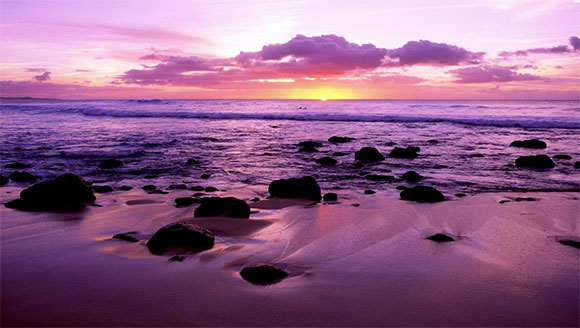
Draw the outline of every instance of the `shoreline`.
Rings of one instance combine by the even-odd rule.
[[[341,190],[338,202],[309,203],[274,199],[248,203],[252,208],[251,219],[209,218],[192,218],[194,206],[176,208],[172,199],[192,192],[171,190],[168,194],[147,194],[140,190],[97,194],[97,207],[88,207],[78,213],[22,212],[0,207],[2,267],[2,319],[5,326],[88,326],[311,326],[319,325],[342,326],[471,326],[578,326],[579,254],[578,249],[557,243],[557,237],[580,237],[578,192],[524,193],[505,192],[481,194],[434,204],[417,204],[379,194],[363,195]],[[181,220],[191,221],[213,231],[217,237],[214,248],[197,254],[183,254],[184,262],[169,261],[170,256],[157,256],[150,254],[143,242],[160,227]],[[284,266],[291,274],[289,278],[270,286],[253,286],[238,275],[242,267],[263,262]],[[439,244],[423,238],[440,231],[458,237],[456,242]],[[141,240],[135,244],[111,238],[114,234],[135,231]],[[0,191],[2,203],[17,197],[19,187],[2,187]],[[498,201],[525,196],[540,200],[503,203]]]

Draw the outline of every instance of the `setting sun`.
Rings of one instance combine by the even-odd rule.
[[[321,97],[321,99],[320,97],[321,101],[326,101],[327,99],[327,97]]]

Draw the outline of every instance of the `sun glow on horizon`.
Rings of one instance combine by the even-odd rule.
[[[327,97],[321,97],[320,100],[322,101],[326,101],[327,99]]]

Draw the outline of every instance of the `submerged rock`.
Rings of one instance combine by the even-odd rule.
[[[268,190],[272,197],[287,198],[305,198],[316,201],[318,201],[322,198],[320,187],[314,178],[310,176],[306,176],[301,178],[295,178],[275,180],[270,183]]]
[[[103,186],[91,186],[91,188],[94,192],[99,193],[103,193],[112,192],[113,190],[114,189],[110,186],[107,185]]]
[[[376,148],[372,147],[364,147],[359,150],[359,151],[355,152],[355,160],[370,161],[383,161],[385,158]]]
[[[0,186],[2,186],[8,183],[9,181],[9,179],[8,178],[3,176],[4,175],[0,175]]]
[[[319,147],[323,146],[322,143],[315,141],[303,141],[298,144],[299,147]]]
[[[402,175],[402,178],[405,180],[409,182],[416,182],[420,181],[423,177],[414,171],[408,171]]]
[[[571,160],[572,158],[572,156],[565,154],[558,154],[551,157],[555,159],[566,160]]]
[[[425,238],[426,239],[437,242],[451,242],[455,241],[455,239],[447,235],[440,233],[436,233],[438,234],[435,234]]]
[[[161,255],[174,248],[187,248],[196,251],[200,251],[212,248],[214,245],[215,238],[212,232],[198,225],[188,222],[177,222],[165,226],[158,230],[148,241],[146,245],[151,253],[157,255]]]
[[[168,188],[168,189],[175,190],[183,190],[187,189],[187,185],[185,184],[170,184]]]
[[[401,199],[406,200],[421,202],[427,202],[431,203],[438,202],[446,200],[445,199],[444,195],[433,187],[425,186],[417,186],[403,190],[400,194]]]
[[[16,172],[12,172],[9,176],[9,179],[14,181],[17,182],[29,182],[36,181],[37,177],[27,172],[23,171],[14,171]]]
[[[339,196],[335,193],[326,193],[325,195],[324,193],[323,200],[326,201],[337,201],[338,197]]]
[[[531,156],[522,156],[517,158],[515,162],[516,166],[522,167],[535,168],[553,168],[557,165],[546,155],[533,155]]]
[[[7,164],[3,167],[7,168],[16,169],[23,169],[32,167],[30,165],[24,164],[20,162],[14,162],[12,163]]]
[[[151,192],[157,190],[157,187],[154,185],[146,185],[142,187],[143,190],[149,192]]]
[[[333,136],[329,138],[328,141],[334,143],[345,143],[350,142],[354,139],[349,137],[347,137]]]
[[[318,149],[314,148],[316,147],[310,146],[304,146],[299,149],[299,152],[318,152]]]
[[[138,239],[126,233],[121,233],[114,235],[113,238],[125,241],[134,243],[139,241]]]
[[[254,284],[272,284],[280,281],[285,278],[289,276],[288,272],[274,265],[270,264],[257,264],[259,265],[244,267],[240,272],[240,274],[244,280],[248,281]]]
[[[574,164],[574,168],[578,169],[579,167],[580,169],[580,161],[576,161]]]
[[[336,165],[337,164],[337,160],[331,157],[327,156],[325,157],[321,157],[323,158],[316,159],[316,163],[323,165],[328,165],[328,166],[332,165]]]
[[[417,152],[421,149],[418,147],[414,147],[410,146],[410,147],[403,148],[399,147],[395,147],[389,154],[390,159],[391,158],[404,158],[408,159],[415,158],[418,156]]]
[[[365,178],[370,181],[390,181],[394,180],[394,176],[387,175],[369,174],[370,175],[366,175]]]
[[[375,194],[376,192],[374,190],[368,189],[366,190],[364,190],[364,194],[368,194],[367,195],[371,194]]]
[[[20,198],[5,204],[6,207],[24,210],[58,210],[77,209],[94,202],[96,198],[90,188],[78,176],[68,173],[48,181],[41,182],[23,190],[20,194]]]
[[[536,139],[532,139],[528,140],[517,140],[512,142],[509,146],[512,147],[528,148],[535,149],[543,149],[547,147],[546,143],[543,141]]]
[[[249,218],[250,214],[250,209],[249,205],[245,203],[245,201],[232,197],[227,197],[223,198],[217,197],[203,198],[201,205],[196,208],[194,212],[194,217],[200,217],[223,216],[235,218]]]
[[[102,169],[109,169],[118,168],[124,166],[124,162],[120,160],[114,159],[107,159],[99,164],[98,167]]]
[[[200,164],[200,161],[197,160],[193,158],[188,158],[186,164],[189,165],[196,165]]]

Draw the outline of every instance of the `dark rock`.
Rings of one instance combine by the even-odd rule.
[[[364,190],[364,194],[375,194],[376,192],[374,190],[368,189],[366,190]]]
[[[200,164],[200,161],[197,160],[193,158],[188,158],[186,164],[189,165],[196,165]]]
[[[323,158],[316,159],[316,163],[323,165],[336,165],[337,163],[336,159],[335,159],[331,157],[325,156],[327,157],[321,157]]]
[[[249,218],[250,214],[250,207],[242,200],[232,197],[227,197],[223,198],[217,197],[212,197],[210,198],[205,198],[200,206],[195,209],[194,213],[194,217],[200,217],[223,216],[235,218]]]
[[[537,149],[543,149],[547,147],[546,143],[543,141],[536,139],[533,139],[529,140],[517,140],[512,142],[509,146],[514,147],[528,148]]]
[[[335,193],[326,193],[325,195],[324,193],[323,200],[326,201],[337,201],[338,197],[339,196]]]
[[[446,165],[441,165],[441,164],[439,165],[435,165],[434,168],[439,169],[445,169],[450,167]]]
[[[115,159],[107,159],[99,164],[98,167],[102,169],[109,169],[118,168],[124,166],[124,165],[123,161]]]
[[[103,193],[112,192],[113,190],[114,189],[110,186],[107,185],[103,186],[91,186],[91,188],[94,192],[99,193]]]
[[[394,180],[394,176],[384,175],[372,174],[368,174],[370,175],[366,175],[365,178],[370,181],[390,181]]]
[[[455,196],[461,198],[468,196],[464,193],[456,193]]]
[[[195,197],[199,197],[204,195],[204,193],[198,192],[196,193],[195,193],[191,196]]]
[[[168,188],[168,189],[177,190],[183,190],[187,189],[187,188],[186,184],[170,184]]]
[[[517,202],[526,201],[539,201],[539,199],[531,197],[518,197],[513,200]]]
[[[122,185],[124,186],[119,187],[119,190],[126,191],[132,190],[134,188],[130,186]]]
[[[507,203],[512,201],[509,200],[501,200],[497,203],[502,204]]]
[[[311,200],[318,201],[321,199],[321,192],[318,184],[314,178],[310,176],[306,176],[301,178],[295,178],[275,180],[270,183],[268,190],[272,197],[287,198],[306,198]]]
[[[273,154],[268,152],[265,152],[261,155],[264,156],[273,156]]]
[[[406,186],[400,185],[395,188],[398,190],[405,190],[409,188]]]
[[[16,172],[12,172],[9,176],[9,179],[14,181],[17,182],[31,182],[37,180],[37,177],[27,172],[23,171],[14,171]]]
[[[173,256],[168,260],[178,262],[183,262],[185,259],[185,257],[180,255],[175,255]]]
[[[573,158],[569,155],[565,154],[560,154],[552,156],[552,158],[557,159],[566,160],[570,160]]]
[[[388,146],[392,146],[397,145],[397,142],[389,141],[391,142],[386,142],[385,145]]]
[[[427,143],[434,144],[438,144],[439,142],[439,141],[435,139],[434,139],[427,140]]]
[[[14,147],[13,150],[16,151],[22,151],[25,150],[21,147]]]
[[[218,189],[212,186],[207,186],[209,187],[205,187],[204,190],[206,192],[214,192],[218,191]]]
[[[154,174],[149,174],[151,175],[145,175],[144,178],[147,179],[154,179],[158,178],[158,175]]]
[[[568,239],[565,239],[557,241],[563,245],[572,247],[576,248],[580,248],[580,242],[575,240]]]
[[[251,199],[250,200],[250,201],[255,202],[260,201],[260,198],[259,197],[255,197]]]
[[[338,157],[349,155],[347,153],[343,152],[335,152],[334,151],[333,156]]]
[[[134,243],[139,241],[138,239],[125,233],[121,233],[114,235],[113,238],[125,241]]]
[[[420,181],[423,177],[414,171],[408,171],[402,175],[402,179],[403,179],[409,182],[416,182]]]
[[[4,167],[6,168],[17,169],[22,169],[29,168],[32,166],[25,164],[24,164],[20,162],[13,162],[15,163],[10,163],[5,165]]]
[[[195,191],[204,191],[205,189],[205,187],[201,186],[197,185],[199,186],[195,186],[191,188],[190,189],[190,190]]]
[[[574,164],[574,168],[578,169],[579,167],[580,169],[580,161],[576,161]]]
[[[85,205],[94,202],[96,199],[90,188],[78,176],[68,173],[60,176],[52,180],[41,182],[23,190],[20,194],[20,198],[5,204],[6,207],[24,210],[75,210],[81,208]]]
[[[148,191],[152,191],[157,190],[157,187],[154,185],[146,185],[142,187],[143,190]]]
[[[446,200],[445,199],[444,195],[433,187],[425,186],[417,186],[401,191],[400,196],[403,200],[407,200],[421,202],[427,202],[431,203],[438,202]]]
[[[437,242],[451,242],[455,241],[455,239],[447,235],[439,233],[436,234],[428,237],[426,237],[426,239]]]
[[[215,238],[212,232],[190,222],[176,222],[163,227],[156,232],[148,241],[146,245],[151,253],[156,255],[160,255],[174,248],[186,248],[198,251],[209,249],[213,247]]]
[[[2,186],[8,183],[9,181],[9,179],[8,178],[3,176],[4,175],[0,175],[0,186]]]
[[[333,136],[329,138],[328,141],[334,143],[344,143],[351,142],[353,139],[354,138],[346,137]]]
[[[481,158],[486,157],[482,154],[480,153],[474,153],[476,154],[472,154],[469,156],[477,158]]]
[[[533,155],[531,156],[522,156],[516,159],[515,164],[520,167],[537,168],[555,168],[555,163],[546,155]]]
[[[177,197],[179,198],[175,198],[174,201],[176,205],[176,207],[183,207],[191,205],[195,203],[197,203],[196,199],[189,197]]]
[[[150,190],[146,192],[149,194],[168,194],[168,192],[158,189],[154,189],[156,190]]]
[[[205,173],[201,175],[200,178],[203,179],[208,179],[210,178],[210,174]]]
[[[288,272],[274,265],[270,264],[257,264],[259,265],[244,267],[240,272],[240,274],[244,280],[248,281],[254,284],[264,285],[276,283],[289,276]]]
[[[299,149],[299,152],[318,152],[318,149],[315,148],[311,146],[304,146]]]
[[[389,157],[394,158],[405,158],[409,159],[418,157],[417,151],[418,147],[408,147],[406,148],[396,147],[389,153]]]
[[[315,141],[303,141],[298,144],[299,147],[319,147],[323,146],[322,143]]]
[[[383,161],[385,158],[376,148],[372,147],[364,147],[359,150],[359,151],[355,152],[355,160],[372,161]]]
[[[360,204],[358,203],[353,203],[352,206],[355,207],[360,207]]]

